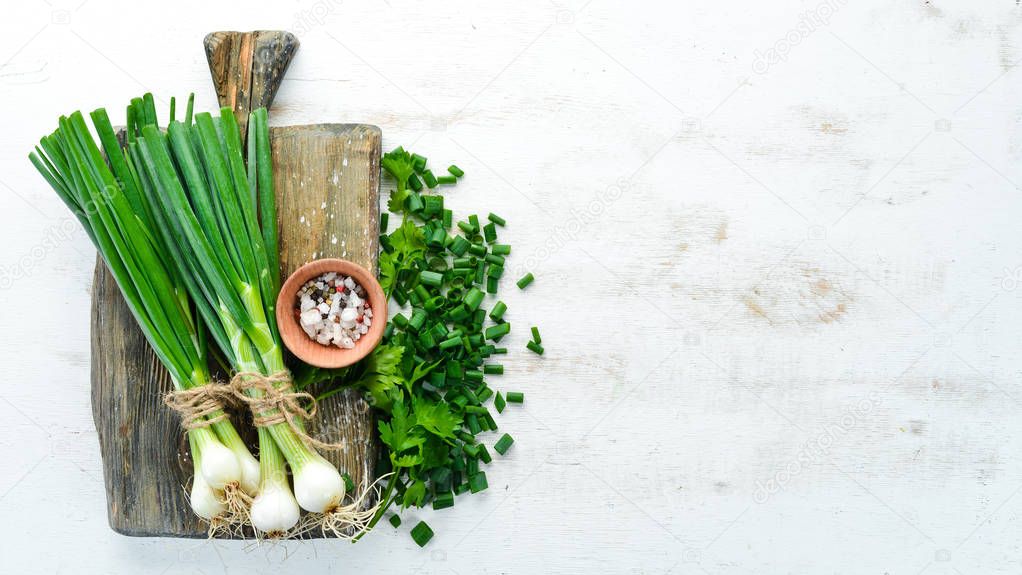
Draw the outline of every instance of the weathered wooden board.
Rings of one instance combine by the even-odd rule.
[[[250,110],[270,106],[286,71],[299,45],[297,38],[292,33],[281,31],[263,31],[245,32],[219,31],[208,34],[204,40],[204,46],[214,85],[221,107],[231,107],[235,112],[243,140],[246,133]]]
[[[101,259],[97,262],[93,292],[92,339],[92,388],[93,414],[101,446],[110,525],[118,533],[137,536],[205,537],[205,528],[188,507],[186,489],[192,472],[187,447],[176,417],[162,404],[162,396],[172,388],[169,378],[145,340]],[[376,271],[378,250],[380,130],[374,126],[324,124],[270,128],[278,205],[282,278],[310,259],[321,257],[344,257]],[[312,426],[312,432],[322,439],[345,444],[345,449],[323,454],[350,474],[357,485],[371,479],[376,453],[372,417],[367,405],[356,393],[336,394],[321,404],[319,418]],[[256,84],[265,92],[275,92],[279,78]],[[265,93],[244,101],[267,105],[272,93]],[[221,102],[239,102],[220,93]],[[290,59],[290,52],[280,52]]]

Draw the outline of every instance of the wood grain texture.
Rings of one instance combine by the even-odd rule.
[[[170,377],[148,344],[124,300],[113,277],[101,259],[97,258],[93,288],[92,327],[92,408],[100,443],[108,505],[108,520],[112,529],[122,534],[136,536],[204,536],[206,531],[195,514],[180,512],[189,508],[185,486],[189,484],[192,467],[186,441],[177,416],[164,406],[162,396],[173,388]]]
[[[378,263],[379,191],[381,132],[376,126],[345,124],[319,124],[270,128],[278,205],[281,275],[283,280],[301,265],[314,259],[333,257],[350,260],[377,274]],[[348,391],[321,402],[319,416],[311,426],[312,433],[321,440],[346,444],[344,449],[323,454],[350,475],[357,486],[371,480],[376,454],[373,419],[368,405],[357,392]]]
[[[234,108],[243,141],[246,133],[249,112],[260,107],[269,107],[299,45],[297,38],[291,33],[283,31],[261,31],[247,32],[219,31],[208,34],[203,42],[215,89],[221,106]]]

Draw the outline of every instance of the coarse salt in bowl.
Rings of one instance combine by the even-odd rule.
[[[348,260],[336,259],[322,259],[307,263],[294,272],[283,285],[277,299],[276,316],[283,343],[297,357],[308,364],[325,368],[345,367],[362,359],[379,344],[387,321],[387,301],[379,282],[368,270]]]

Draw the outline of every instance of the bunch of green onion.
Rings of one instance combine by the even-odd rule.
[[[232,111],[225,107],[217,118],[205,112],[183,122],[170,122],[165,133],[152,123],[141,126],[138,137],[129,143],[133,161],[152,197],[160,199],[153,207],[158,232],[171,244],[170,259],[190,279],[189,290],[193,298],[203,301],[208,327],[223,340],[222,350],[236,372],[257,372],[267,376],[287,371],[273,308],[279,288],[276,216],[266,112],[263,108],[252,113],[249,124],[249,163],[244,163],[238,126]],[[335,467],[304,442],[290,425],[283,422],[259,429],[262,483],[251,509],[252,525],[263,531],[287,531],[299,520],[296,503],[309,512],[326,513],[341,505],[346,485]],[[293,473],[295,492],[292,496],[283,466],[285,458]]]
[[[254,110],[249,120],[248,163],[244,159],[238,124],[230,108],[223,108],[218,117],[207,113],[192,114],[191,99],[183,122],[175,119],[172,99],[171,119],[164,132],[157,123],[151,94],[128,107],[127,145],[121,148],[104,110],[91,114],[102,144],[102,151],[91,139],[80,113],[62,119],[57,133],[43,140],[32,160],[85,226],[103,255],[150,342],[181,387],[209,382],[205,351],[205,334],[189,310],[189,300],[232,369],[239,373],[287,374],[273,308],[279,288],[276,215],[266,109]],[[311,447],[289,423],[283,422],[259,428],[260,459],[257,474],[249,470],[255,461],[237,438],[213,425],[216,436],[236,454],[230,458],[247,471],[242,485],[255,496],[248,514],[253,527],[264,533],[285,533],[299,522],[299,506],[309,512],[328,514],[339,507],[345,495],[345,483],[337,469]],[[215,434],[200,430],[189,433],[202,479],[215,488],[232,479],[207,470]],[[294,495],[287,480],[285,461],[294,476]],[[247,394],[258,397],[261,391],[248,389]]]
[[[168,263],[164,256],[168,250],[166,239],[152,232],[154,219],[149,196],[142,179],[118,144],[115,132],[105,111],[101,109],[90,114],[103,148],[96,144],[80,111],[60,118],[57,130],[42,139],[29,158],[82,225],[104,260],[148,342],[170,375],[175,388],[182,391],[211,383],[207,351],[207,332],[196,313],[204,316],[203,303],[192,299],[186,286],[190,280]],[[260,481],[259,463],[250,453],[230,421],[218,413],[208,417],[220,419],[208,426],[189,430],[188,435],[195,471],[190,504],[199,516],[211,520],[226,510],[222,490],[236,484],[250,494],[257,493]],[[131,109],[154,126],[156,121],[152,97],[133,101]]]

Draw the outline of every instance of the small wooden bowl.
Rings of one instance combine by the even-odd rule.
[[[366,269],[352,262],[341,259],[320,259],[305,264],[299,268],[284,282],[276,302],[276,318],[283,343],[296,357],[313,366],[324,368],[339,368],[351,365],[368,355],[380,342],[387,322],[387,299],[376,277]],[[294,313],[297,303],[297,292],[308,281],[328,272],[336,272],[350,277],[365,290],[373,314],[371,327],[356,343],[353,349],[345,349],[332,345],[323,345],[308,336],[302,328]]]

